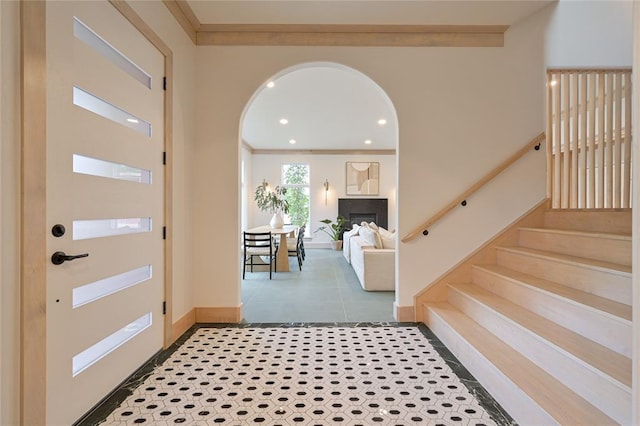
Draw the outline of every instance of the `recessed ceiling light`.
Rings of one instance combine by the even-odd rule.
[[[296,141],[295,139],[291,139],[290,138],[289,143],[293,145],[294,143],[295,145]]]
[[[273,88],[275,85],[274,81],[269,81],[266,86],[269,88]]]
[[[280,123],[284,125],[288,124],[288,120],[286,118],[282,118],[281,120],[280,118]]]
[[[378,122],[379,125],[382,126],[386,124],[387,124],[387,120],[385,119],[379,119]]]
[[[134,118],[127,118],[127,121],[131,123],[139,123],[139,120]]]
[[[364,143],[368,145],[372,143],[373,142],[369,139],[365,140]]]

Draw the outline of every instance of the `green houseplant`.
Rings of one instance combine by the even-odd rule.
[[[340,250],[342,247],[342,237],[343,233],[346,229],[348,223],[347,219],[339,215],[336,219],[335,223],[330,219],[324,219],[319,222],[326,224],[320,227],[314,232],[322,232],[328,235],[331,239],[332,248],[335,250]]]
[[[287,190],[285,187],[276,186],[272,191],[269,187],[269,185],[265,180],[263,183],[257,187],[254,195],[254,199],[257,203],[258,208],[263,211],[267,211],[273,214],[270,224],[272,228],[282,228],[284,221],[281,213],[288,213],[289,205],[285,197]]]

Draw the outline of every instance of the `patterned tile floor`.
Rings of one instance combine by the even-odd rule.
[[[336,324],[332,325],[292,324],[285,326],[247,326],[198,327],[151,369],[124,386],[126,397],[114,395],[119,401],[108,403],[77,424],[133,425],[138,424],[167,425],[179,424],[200,425],[335,425],[499,425],[512,424],[512,420],[423,325],[410,324],[354,325]]]

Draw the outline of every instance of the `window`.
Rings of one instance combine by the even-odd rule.
[[[308,224],[310,220],[310,188],[309,183],[310,181],[309,164],[282,164],[282,186],[288,189],[285,197],[289,205],[289,210],[287,215],[285,215],[285,222],[294,224],[300,226],[304,224]],[[307,226],[305,236],[309,236],[310,232],[309,226]]]

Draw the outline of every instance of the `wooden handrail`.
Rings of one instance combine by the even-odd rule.
[[[545,133],[543,132],[530,141],[522,148],[499,165],[446,206],[430,218],[400,240],[406,243],[421,234],[433,224],[443,217],[455,207],[463,203],[466,205],[466,200],[474,193],[488,182],[498,175],[534,147],[543,142],[546,138]]]

